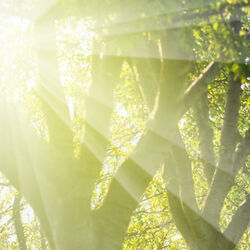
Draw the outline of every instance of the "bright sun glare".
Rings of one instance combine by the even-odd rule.
[[[39,73],[37,60],[36,49],[42,49],[36,45],[34,37],[35,29],[33,20],[14,16],[9,16],[0,18],[0,43],[1,67],[0,71],[1,79],[0,92],[7,99],[14,103],[24,113],[28,113],[26,106],[36,114],[30,121],[39,136],[44,138],[48,138],[48,132],[41,116],[34,91],[40,83],[52,95],[57,99],[61,98],[49,81],[45,82],[39,80]],[[57,66],[60,74],[60,80],[68,107],[71,121],[77,116],[84,119],[83,104],[83,96],[89,94],[88,92],[91,82],[92,73],[91,72],[90,57],[93,50],[93,41],[97,36],[94,30],[95,24],[93,20],[87,19],[79,19],[72,17],[67,19],[55,21],[56,39]],[[109,149],[107,157],[104,163],[102,175],[108,174],[112,174],[117,167],[112,165],[120,165],[126,159],[123,157],[115,160],[108,154],[111,154],[111,149]],[[121,103],[117,102],[114,112],[118,115],[119,119],[129,119],[129,113]],[[46,45],[51,43],[51,36],[50,32],[46,30],[47,34],[43,34],[41,46],[45,53],[54,49]],[[49,76],[53,79],[54,67],[49,61],[42,61],[42,65],[46,70]],[[100,194],[103,184],[96,186],[96,192],[97,196],[92,198],[98,200],[105,198],[100,196],[106,194]],[[143,132],[139,131],[133,140],[132,138],[131,144],[134,148]],[[59,116],[63,116],[55,106],[54,108],[53,103],[47,102]],[[93,199],[92,208],[99,206]],[[25,213],[30,214],[31,208],[26,208]],[[116,148],[122,146],[116,141]],[[104,53],[100,52],[99,56],[102,59]],[[23,220],[28,220],[29,216],[25,216]],[[125,146],[123,150],[128,153]],[[64,122],[66,117],[61,117]],[[106,190],[108,187],[108,183],[106,183]]]

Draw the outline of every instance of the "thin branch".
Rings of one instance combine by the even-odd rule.
[[[173,164],[176,168],[176,172],[177,180],[180,186],[179,194],[181,203],[186,217],[191,229],[193,232],[196,238],[200,239],[204,237],[201,222],[201,218],[200,211],[198,208],[194,192],[194,185],[192,175],[191,163],[189,159],[183,142],[180,134],[178,130],[176,137],[176,144],[172,146],[172,153],[174,160]],[[170,192],[175,192],[175,195],[178,197],[175,190],[173,191]]]
[[[233,167],[233,172],[236,174],[239,170],[245,161],[247,157],[250,153],[250,129],[248,129],[244,138],[238,147],[235,153]]]
[[[166,160],[165,165],[164,177],[165,177],[167,189],[167,195],[168,199],[169,207],[177,228],[183,236],[188,245],[190,245],[193,241],[195,237],[186,217],[181,203],[181,199],[179,189],[180,189],[179,185],[177,181],[177,176],[176,171],[172,157],[168,156]]]
[[[182,102],[181,107],[181,114],[183,114],[198,101],[202,94],[206,91],[207,87],[207,86],[218,74],[220,70],[220,67],[218,62],[211,62],[201,74],[189,87],[185,92],[185,94],[182,100],[180,101]]]
[[[237,245],[248,226],[250,221],[250,212],[249,214],[250,208],[250,196],[249,193],[246,199],[241,205],[236,212],[228,226],[224,232],[224,234],[225,238],[230,240],[231,241],[227,243],[233,246],[231,247],[235,247]],[[232,249],[230,248],[224,247],[226,248],[224,249]]]
[[[3,216],[10,211],[11,211],[12,207],[13,206],[8,206],[5,210],[0,212],[0,220],[2,219],[2,215]]]
[[[0,233],[1,235],[4,231],[9,230],[7,228],[13,221],[13,216],[9,218],[7,218],[9,219],[2,224],[1,225]]]
[[[139,58],[133,57],[132,59],[128,59],[128,63],[129,62],[134,74],[134,77],[136,81],[142,98],[144,102],[147,106],[149,110],[150,114],[151,113],[155,110],[157,103],[157,96],[159,89],[159,81],[161,68],[160,61],[159,59],[147,58],[148,59],[143,58]]]
[[[201,160],[204,168],[203,170],[207,180],[208,187],[210,186],[214,174],[215,168],[215,158],[213,142],[213,131],[209,125],[209,111],[207,93],[204,93],[201,97],[199,102],[193,107],[197,125],[198,127],[199,132],[199,136],[201,155]]]
[[[215,9],[211,9],[200,12],[191,12],[191,11],[184,14],[182,14],[178,16],[174,17],[174,20],[178,20],[182,19],[183,20],[187,20],[192,19],[190,20],[197,18],[202,18],[211,17],[214,15],[218,15],[220,12],[225,10],[226,9],[241,8],[249,5],[249,3],[243,2],[242,3],[230,4],[226,2],[227,3],[222,3],[221,1],[220,10]],[[197,10],[196,8],[195,10]]]
[[[158,225],[153,227],[154,226],[144,228],[144,230],[140,231],[133,232],[129,233],[126,234],[126,237],[136,236],[140,236],[144,234],[148,233],[148,231],[158,229],[156,232],[160,231],[158,230],[161,230],[168,225],[174,222],[173,219],[171,219],[163,223],[159,224]],[[155,230],[154,232],[155,234]]]
[[[236,144],[237,140],[237,131],[239,111],[240,105],[241,85],[241,81],[239,78],[235,79],[233,78],[235,77],[233,73],[229,73],[229,79],[227,97],[227,101],[225,109],[224,120],[223,126],[221,134],[221,141],[220,152],[219,167],[225,164],[225,161],[230,161],[230,164],[232,161],[232,155],[235,149]]]
[[[145,202],[154,198],[158,196],[160,196],[164,194],[166,192],[161,192],[159,193],[158,193],[154,195],[147,197],[141,200],[141,204],[143,202]]]

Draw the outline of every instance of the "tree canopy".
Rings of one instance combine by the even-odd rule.
[[[249,28],[249,3],[245,0],[197,0],[191,1],[147,0],[102,0],[83,1],[77,0],[39,1],[27,0],[0,4],[1,11],[0,38],[1,49],[0,108],[0,179],[0,223],[3,229],[0,233],[0,242],[4,249],[122,249],[190,249],[195,250],[218,249],[247,249],[249,245],[250,202],[249,197],[249,161],[250,141],[249,118],[249,59],[248,50]]]

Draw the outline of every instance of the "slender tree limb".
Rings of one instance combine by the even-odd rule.
[[[174,160],[174,165],[176,169],[177,176],[177,180],[180,186],[180,200],[186,217],[191,229],[196,237],[199,241],[205,237],[203,232],[201,215],[197,205],[195,196],[194,191],[194,185],[192,175],[191,163],[189,159],[183,142],[180,134],[178,128],[176,128],[176,137],[175,135],[176,141],[174,145],[173,142],[171,146],[171,150]]]
[[[173,219],[169,219],[171,220],[166,221],[168,222],[162,223],[154,227],[151,226],[147,227],[142,231],[138,231],[129,233],[126,235],[127,237],[136,236],[141,236],[142,234],[146,234],[149,230],[156,229],[160,229],[154,232],[157,232],[161,230],[161,229],[170,224],[174,222]]]
[[[237,139],[238,113],[240,106],[241,83],[239,78],[235,79],[233,74],[230,72],[228,85],[227,98],[224,117],[224,122],[221,134],[221,141],[220,150],[219,161],[211,188],[208,195],[204,208],[203,214],[213,226],[217,227],[218,225],[220,212],[223,205],[224,200],[231,187],[231,184],[234,180],[235,174],[233,174],[233,157],[236,145]]]
[[[1,225],[0,234],[1,234],[6,230],[6,226],[10,225],[13,221],[13,217],[11,217]]]
[[[209,188],[210,185],[214,174],[215,168],[215,158],[213,142],[213,131],[209,125],[209,111],[207,93],[204,93],[197,104],[193,106],[193,108],[199,132],[199,136],[201,155],[201,161],[203,165],[203,171],[205,175],[207,182]]]
[[[157,103],[157,94],[159,90],[159,78],[161,69],[160,60],[158,59],[149,59],[145,60],[144,58],[133,58],[130,60],[128,60],[135,76],[135,79],[138,85],[142,98],[144,102],[147,106],[151,114],[154,110]]]
[[[181,140],[180,133],[179,136],[175,138],[178,138],[178,142],[174,145],[172,145],[171,149],[175,162],[176,169],[177,173],[177,177],[179,181],[181,189],[181,193],[182,201],[185,203],[197,213],[198,209],[194,193],[194,186],[193,182],[192,175],[191,163],[188,157],[186,152],[185,147]]]
[[[178,230],[180,231],[189,246],[190,245],[192,244],[195,238],[194,233],[189,224],[184,212],[181,201],[180,192],[180,187],[177,180],[177,175],[173,159],[173,157],[170,157],[172,155],[168,155],[170,156],[166,158],[164,174],[164,178],[166,182],[167,190],[167,194],[170,210]]]
[[[239,78],[235,79],[235,75],[232,73],[229,74],[229,79],[227,96],[227,100],[224,117],[224,121],[221,134],[221,138],[220,153],[218,169],[222,169],[225,165],[227,169],[232,166],[232,157],[236,147],[238,131],[237,132],[238,124],[238,120],[240,104],[241,86],[241,81]],[[229,169],[229,171],[231,170],[233,169]]]
[[[0,214],[0,219],[2,219],[2,215],[3,216],[7,213],[12,210],[12,206],[8,206],[6,209],[1,211]]]
[[[224,249],[231,249],[235,247],[237,245],[248,226],[250,221],[250,212],[249,214],[250,208],[250,196],[249,193],[246,199],[240,206],[233,217],[231,221],[226,229],[223,234],[224,238],[228,240],[227,242],[221,242],[222,246],[223,244]]]
[[[13,217],[16,233],[19,245],[20,250],[27,250],[26,238],[25,238],[23,226],[21,218],[20,209],[21,209],[20,206],[21,197],[20,194],[17,194],[15,197],[14,203],[13,206]]]
[[[249,131],[250,130],[246,131],[246,135],[235,153],[236,155],[234,163],[234,169],[230,177],[227,174],[227,172],[223,173],[225,174],[225,180],[220,181],[224,181],[225,189],[225,193],[228,193],[234,184],[234,180],[240,168],[244,162],[248,154],[249,150]],[[232,247],[237,245],[237,241],[236,244],[232,240],[228,235],[224,233],[225,234],[216,234],[219,236],[217,236],[220,242],[217,244],[221,244],[221,249],[225,249],[227,245],[228,246],[228,250],[234,248]],[[248,203],[249,201],[249,194],[248,196]],[[206,219],[205,214],[204,217]],[[219,229],[217,229],[218,231],[219,233]]]
[[[234,249],[238,244],[240,240],[247,228],[249,224],[250,219],[250,215],[249,211],[250,207],[250,198],[249,194],[248,194],[246,199],[240,206],[234,215],[231,221],[223,233],[220,234],[213,238],[214,239],[211,243],[210,245],[211,249],[215,249],[214,248],[222,250],[227,249]]]
[[[238,147],[234,155],[233,169],[233,173],[236,174],[239,170],[245,161],[247,157],[250,153],[250,130],[249,128],[246,132],[246,133],[244,138]]]
[[[218,62],[211,62],[207,67],[201,74],[189,87],[185,92],[183,99],[181,101],[181,114],[183,114],[198,101],[202,94],[206,91],[207,87],[207,86],[218,74],[220,70],[220,66]]]
[[[249,3],[243,2],[242,3],[230,4],[226,2],[227,3],[222,3],[221,1],[220,10],[214,9],[209,8],[209,10],[206,10],[200,13],[201,12],[192,12],[192,9],[190,12],[183,14],[181,14],[175,17],[174,20],[181,19],[187,20],[197,18],[205,18],[210,17],[214,15],[218,15],[218,14],[226,9],[239,8],[244,7],[249,5]]]

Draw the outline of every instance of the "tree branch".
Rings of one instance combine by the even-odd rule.
[[[209,188],[210,185],[214,174],[215,168],[215,158],[213,142],[213,131],[209,125],[209,111],[207,93],[205,92],[201,97],[198,103],[195,105],[193,107],[194,112],[199,132],[199,136],[201,155],[201,159],[203,166],[203,171],[205,175],[207,182]]]
[[[224,121],[221,134],[221,139],[220,152],[219,163],[218,168],[226,170],[225,167],[230,171],[232,170],[231,167],[233,160],[232,160],[237,141],[237,134],[239,110],[240,106],[241,84],[241,78],[234,79],[235,75],[232,73],[229,74],[229,79],[227,96],[227,100],[224,117]]]
[[[177,175],[173,158],[170,153],[166,158],[165,163],[164,178],[166,183],[167,189],[167,194],[170,210],[171,212],[177,228],[183,236],[187,243],[190,247],[194,240],[194,233],[189,224],[184,212],[183,207],[181,202],[180,191],[180,186],[177,180]]]
[[[85,99],[86,113],[84,120],[84,132],[80,152],[80,163],[84,166],[86,174],[90,176],[94,185],[96,179],[99,174],[106,155],[107,147],[110,142],[110,132],[111,120],[113,109],[113,94],[115,87],[120,80],[120,74],[123,58],[116,56],[104,56],[103,58],[99,58],[99,56],[94,55],[92,65],[92,74],[93,78],[89,96]],[[91,185],[88,188],[93,189]],[[90,197],[91,199],[91,192],[89,192]]]
[[[231,221],[226,229],[223,234],[225,238],[229,240],[227,243],[228,247],[227,248],[224,244],[225,249],[231,249],[237,245],[248,226],[249,225],[250,217],[250,212],[249,214],[250,208],[250,196],[249,193],[246,199],[241,205],[236,212]]]
[[[202,94],[206,91],[207,87],[207,86],[216,76],[219,72],[220,71],[220,67],[218,62],[211,62],[207,67],[201,74],[189,87],[185,92],[183,99],[181,101],[181,114],[183,114],[198,101]]]
[[[18,240],[20,250],[26,250],[28,249],[26,243],[26,239],[24,233],[23,226],[21,218],[20,209],[20,204],[21,198],[20,194],[19,194],[15,196],[13,207],[13,217],[16,233]]]
[[[135,79],[138,85],[142,98],[144,102],[147,106],[149,110],[150,113],[154,112],[155,108],[157,104],[157,94],[159,90],[159,81],[161,68],[160,61],[159,59],[149,59],[145,60],[144,58],[133,58],[130,60],[128,60],[133,71],[135,76]]]
[[[219,161],[211,188],[208,195],[204,208],[203,214],[214,227],[218,226],[220,211],[223,205],[224,200],[231,187],[231,183],[233,183],[235,176],[233,173],[233,157],[236,145],[237,139],[238,113],[240,106],[241,83],[240,78],[234,79],[234,75],[230,72],[228,86],[226,108],[225,106],[224,122],[221,134],[221,141],[220,150]]]
[[[180,185],[179,196],[184,212],[190,227],[193,232],[194,236],[199,240],[204,238],[204,234],[201,221],[202,221],[201,215],[197,205],[195,196],[194,191],[194,186],[192,174],[191,163],[186,151],[180,134],[178,128],[176,128],[175,136],[176,140],[175,143],[171,142],[171,146],[170,150],[171,150],[174,162],[173,166],[175,166],[176,170],[177,181]],[[171,190],[171,192],[175,192],[176,195],[176,190]]]
[[[235,176],[245,161],[247,157],[250,153],[250,130],[249,128],[246,132],[245,136],[243,140],[238,147],[234,155],[233,170]]]

